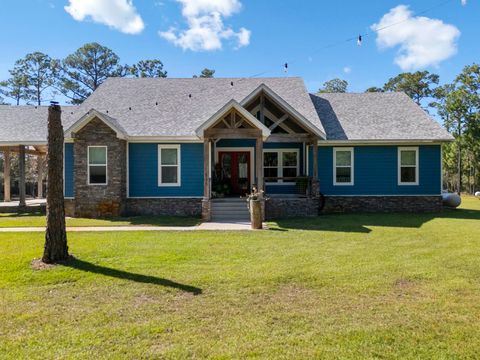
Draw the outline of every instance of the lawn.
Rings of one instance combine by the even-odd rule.
[[[43,240],[42,233],[0,233],[0,358],[12,359],[77,358],[254,358],[287,359],[295,358],[350,359],[368,358],[429,359],[479,358],[480,340],[480,201],[468,197],[461,209],[438,214],[332,215],[311,219],[286,220],[271,224],[271,230],[259,232],[159,232],[69,233],[70,251],[77,259],[65,265],[39,271],[31,269],[30,262],[41,255]]]
[[[158,216],[138,216],[134,217],[125,217],[101,219],[73,218],[66,218],[66,225],[71,227],[124,226],[136,225],[143,226],[194,226],[200,223],[200,219],[192,217]],[[46,226],[46,216],[38,213],[31,214],[27,213],[22,214],[8,213],[0,213],[0,228],[15,227],[39,227]]]

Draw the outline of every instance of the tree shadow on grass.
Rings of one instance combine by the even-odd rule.
[[[271,230],[277,231],[300,230],[343,232],[369,233],[372,231],[368,226],[383,227],[414,228],[419,228],[424,224],[435,219],[480,220],[480,211],[472,209],[446,209],[442,212],[436,213],[355,213],[327,214],[309,218],[288,218],[276,220],[270,227]]]
[[[157,285],[173,288],[186,292],[192,293],[194,295],[198,295],[202,293],[202,289],[189,285],[178,283],[174,281],[153,276],[139,274],[110,268],[98,265],[72,257],[69,260],[61,263],[64,266],[73,268],[79,270],[116,278],[142,283]]]

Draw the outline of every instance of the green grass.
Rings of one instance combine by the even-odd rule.
[[[0,358],[12,359],[77,358],[185,358],[350,359],[370,358],[397,359],[446,359],[479,358],[480,340],[480,201],[468,197],[461,209],[437,214],[330,215],[312,219],[286,220],[272,224],[272,230],[259,232],[197,232],[69,233],[70,250],[78,259],[66,265],[40,271],[31,269],[30,262],[42,254],[43,235],[34,233],[0,233]]]
[[[71,227],[122,226],[138,225],[143,226],[194,226],[200,223],[200,219],[192,217],[160,216],[138,216],[134,217],[125,217],[101,219],[73,218],[66,218],[66,225]],[[0,228],[15,227],[40,227],[46,225],[46,219],[45,215],[36,213],[34,214],[25,213],[21,214],[10,213],[0,214]]]

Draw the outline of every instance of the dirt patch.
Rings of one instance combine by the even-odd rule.
[[[43,262],[42,259],[33,259],[31,263],[31,268],[34,270],[43,270],[50,269],[56,266],[54,265],[56,264],[48,264]]]
[[[414,280],[406,278],[402,278],[395,280],[394,284],[393,284],[396,289],[410,289],[416,286],[416,282]]]

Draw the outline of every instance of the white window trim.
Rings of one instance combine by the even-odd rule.
[[[397,154],[398,161],[397,165],[398,185],[401,186],[414,186],[419,185],[419,147],[398,147]],[[415,167],[415,177],[416,181],[414,182],[402,182],[401,179],[401,167],[402,169],[401,160],[401,155],[402,151],[415,151],[416,164]],[[413,167],[411,166],[403,166],[406,167]]]
[[[337,147],[333,148],[333,185],[338,186],[353,186],[354,184],[354,148],[352,147]],[[349,182],[337,182],[337,174],[336,155],[337,151],[350,151],[351,161],[351,165],[349,166],[339,166],[342,167],[346,167],[344,168],[350,167],[351,169],[351,181]]]
[[[158,187],[181,187],[181,148],[180,144],[159,144],[158,147]],[[161,152],[162,149],[177,149],[177,165],[162,165],[164,166],[177,167],[177,183],[161,183],[162,175]]]
[[[263,149],[263,154],[265,157],[265,153],[273,152],[278,154],[278,165],[277,167],[278,171],[277,175],[282,175],[276,177],[283,177],[283,153],[286,152],[295,152],[297,159],[297,165],[296,167],[297,177],[300,176],[300,161],[299,154],[300,152],[298,148],[292,148],[290,149],[286,148],[281,149]],[[265,185],[295,185],[295,182],[285,182],[282,180],[277,180],[277,182],[266,182],[265,180]],[[264,170],[265,166],[263,161],[262,163],[262,169]],[[294,168],[292,167],[285,167],[288,168]],[[269,168],[271,167],[266,167]]]
[[[108,146],[98,145],[94,145],[92,146],[88,146],[87,149],[87,184],[90,186],[103,186],[108,185]],[[91,183],[90,180],[90,167],[94,166],[92,167],[99,166],[105,166],[106,170],[106,182],[104,183]],[[90,164],[89,157],[90,159],[90,148],[105,148],[106,155],[106,159],[105,164]]]

